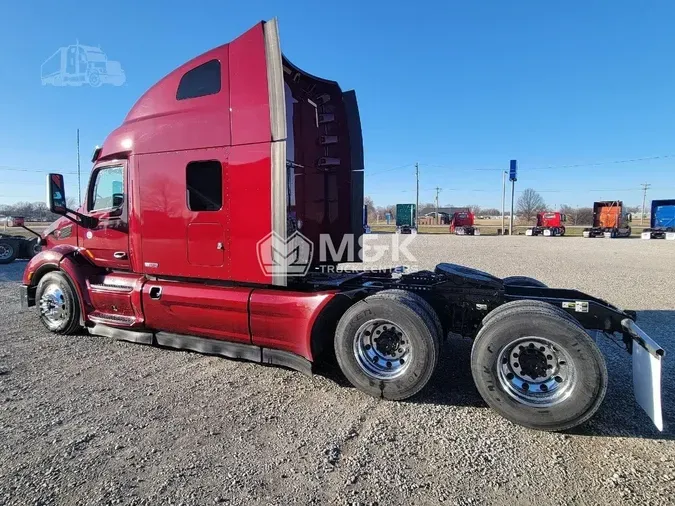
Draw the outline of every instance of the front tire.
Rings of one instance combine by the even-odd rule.
[[[605,396],[608,376],[604,358],[590,336],[576,323],[553,311],[530,306],[507,309],[488,321],[478,334],[474,343],[471,356],[472,375],[480,394],[489,406],[512,422],[535,430],[558,431],[569,429],[585,422],[597,411]]]
[[[336,357],[340,368],[352,385],[369,395],[391,400],[402,400],[417,394],[427,384],[435,369],[440,351],[439,337],[434,322],[415,300],[408,296],[384,291],[368,297],[349,308],[338,323],[334,343]]]
[[[45,327],[50,331],[57,334],[74,334],[80,327],[80,309],[78,297],[68,278],[62,272],[49,272],[40,280],[36,292],[36,299],[40,320]]]

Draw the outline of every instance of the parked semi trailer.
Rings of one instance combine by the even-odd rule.
[[[396,232],[403,234],[413,234],[417,233],[417,225],[416,204],[397,204],[396,209]]]
[[[526,236],[533,236],[542,235],[545,236],[563,236],[566,230],[563,223],[566,222],[566,215],[559,212],[541,212],[537,214],[537,225],[526,230]]]
[[[459,235],[480,235],[480,231],[474,224],[475,217],[473,213],[469,211],[462,211],[458,212],[455,212],[452,216],[450,228],[450,232]]]
[[[657,200],[652,201],[650,219],[650,228],[645,228],[640,236],[644,239],[662,239],[675,240],[675,199]]]
[[[603,237],[607,238],[628,237],[632,234],[630,225],[631,219],[631,214],[627,212],[622,201],[602,201],[600,202],[595,202],[593,208],[593,227],[583,229],[583,237]]]
[[[23,217],[7,217],[6,220],[7,227],[19,227],[28,230],[37,236],[34,238],[29,238],[16,234],[0,233],[0,264],[7,264],[12,262],[17,259],[30,259],[40,251],[40,235],[25,227],[25,221]]]
[[[297,68],[281,54],[276,21],[260,23],[238,38],[182,65],[147,91],[95,153],[84,204],[77,210],[67,209],[62,175],[48,174],[48,206],[61,217],[44,232],[44,249],[27,264],[20,291],[23,307],[37,306],[37,318],[54,334],[75,334],[83,328],[93,335],[107,336],[153,346],[181,349],[286,366],[310,373],[323,351],[332,350],[344,375],[358,390],[381,399],[402,400],[422,392],[439,364],[443,341],[456,335],[474,338],[470,367],[479,392],[491,407],[514,423],[541,430],[561,430],[579,425],[594,415],[605,395],[608,379],[604,356],[589,332],[599,339],[616,339],[633,356],[636,400],[662,429],[659,368],[665,351],[636,325],[636,314],[577,290],[550,288],[530,277],[501,278],[455,264],[441,263],[428,272],[325,270],[360,252],[358,245],[363,226],[363,147],[356,97],[333,81],[317,78]],[[328,239],[342,246],[325,258],[317,245]],[[297,227],[286,227],[292,209]],[[331,135],[331,142],[322,146],[320,139]],[[254,221],[245,210],[257,209]],[[330,171],[320,168],[330,159]]]

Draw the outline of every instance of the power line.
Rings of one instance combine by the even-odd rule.
[[[584,163],[565,165],[546,166],[521,168],[520,170],[532,171],[541,170],[552,170],[570,168],[574,168],[591,167],[604,165],[630,163],[671,158],[675,157],[675,155],[660,155],[656,156],[630,159],[616,160],[608,161],[604,162]],[[502,168],[464,168],[460,169],[443,165],[429,164],[420,164],[427,167],[461,171],[500,171],[505,170]]]
[[[60,169],[38,169],[21,167],[9,166],[0,165],[0,170],[14,171],[23,172],[43,173],[58,172]],[[60,173],[65,174],[77,174],[77,172],[60,171]]]
[[[373,172],[374,173],[365,172],[365,177],[371,176],[383,173],[400,170],[417,165],[414,163],[409,163],[407,164],[391,168]]]

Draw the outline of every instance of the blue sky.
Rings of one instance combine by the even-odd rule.
[[[433,200],[435,186],[441,187],[440,204],[501,206],[501,172],[512,158],[518,159],[520,172],[516,190],[532,187],[540,191],[551,206],[563,204],[588,206],[595,200],[620,198],[632,205],[641,203],[640,182],[652,183],[648,198],[675,198],[675,37],[672,26],[675,2],[589,1],[546,2],[542,1],[344,1],[336,4],[298,1],[250,1],[120,2],[8,2],[3,6],[2,65],[0,84],[0,203],[44,198],[44,170],[75,171],[75,131],[81,128],[82,170],[87,176],[91,151],[120,123],[137,98],[157,80],[190,58],[233,38],[261,19],[279,17],[283,52],[297,65],[311,73],[339,81],[344,89],[355,89],[360,103],[366,158],[366,192],[380,205],[414,201],[414,162],[420,162],[422,203]],[[127,77],[124,86],[78,87],[41,86],[40,65],[60,47],[76,42],[99,47],[112,59],[121,62]],[[67,175],[68,196],[77,196],[77,178]]]

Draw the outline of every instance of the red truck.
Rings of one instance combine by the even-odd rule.
[[[62,175],[48,175],[48,207],[62,216],[44,232],[43,249],[26,265],[21,288],[22,306],[37,306],[39,319],[49,331],[59,334],[87,332],[148,345],[174,348],[286,366],[309,373],[323,352],[333,353],[346,378],[359,390],[382,399],[401,400],[415,395],[427,385],[440,359],[443,340],[457,334],[474,338],[470,368],[479,391],[489,405],[513,422],[540,430],[562,430],[581,424],[593,415],[604,398],[608,380],[604,357],[586,329],[618,334],[641,367],[650,359],[660,366],[664,351],[635,324],[636,315],[579,291],[549,288],[530,277],[503,278],[454,264],[441,263],[432,271],[414,272],[322,269],[362,255],[363,207],[363,145],[355,92],[343,91],[336,82],[315,77],[297,68],[281,53],[276,22],[261,22],[239,37],[188,62],[159,81],[138,100],[121,125],[95,150],[91,177],[81,209],[67,209]],[[660,384],[648,373],[636,375],[637,400],[661,428],[660,406],[651,402],[660,395]],[[327,258],[321,245],[333,240],[342,245]]]
[[[563,223],[566,222],[566,215],[559,212],[541,212],[537,214],[537,225],[526,230],[526,236],[533,236],[540,235],[549,236],[563,236],[566,230]]]
[[[582,233],[584,238],[602,237],[609,238],[626,237],[630,237],[631,233],[630,223],[632,220],[631,214],[628,213],[622,201],[602,201],[594,203],[593,210],[593,227],[584,229]]]
[[[473,213],[467,210],[468,211],[461,211],[453,213],[450,226],[450,232],[459,235],[480,235],[480,232],[478,228],[474,226],[475,217]]]

